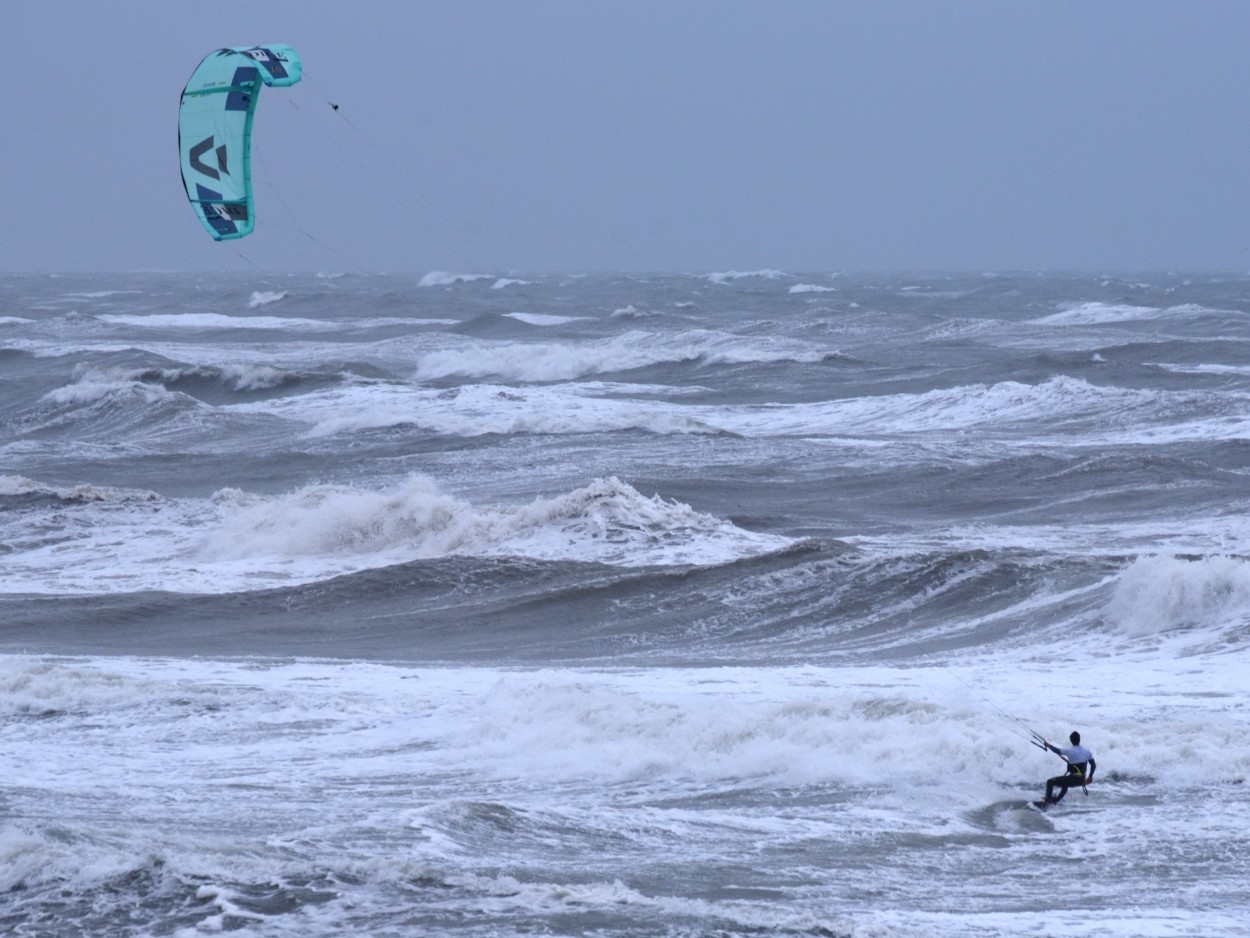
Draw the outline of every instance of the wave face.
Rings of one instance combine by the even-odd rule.
[[[1240,936],[1250,912],[1245,893],[1247,740],[1250,622],[1250,280],[1224,277],[872,276],[766,269],[646,276],[434,271],[424,276],[199,276],[164,274],[0,278],[0,716],[16,766],[0,783],[0,917],[14,933],[495,934],[1025,935],[1058,909],[1121,934],[1171,933]],[[1032,728],[1059,740],[1078,726],[1098,756],[1100,780],[1043,817],[1021,807],[1057,764],[1029,743]],[[1097,844],[1099,876],[1073,878],[1061,843]],[[1178,887],[1152,905],[1161,866]]]

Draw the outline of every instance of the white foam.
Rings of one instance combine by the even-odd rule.
[[[507,317],[532,325],[543,326],[558,325],[570,322],[585,320],[589,317],[517,312],[503,314]]]
[[[248,309],[253,309],[280,301],[286,298],[288,294],[286,291],[253,291],[248,304]]]
[[[1171,934],[1199,922],[1202,934],[1237,935],[1240,921],[1223,899],[1244,894],[1237,864],[1196,862],[1204,895],[1221,901],[1171,912],[1124,898],[1154,880],[1146,858],[1165,848],[1219,859],[1244,835],[1250,755],[1245,744],[1243,662],[1215,656],[1180,666],[1165,659],[1039,661],[1015,654],[957,667],[540,668],[534,669],[395,667],[359,662],[0,658],[0,715],[6,719],[6,749],[22,770],[22,784],[5,793],[20,820],[0,827],[0,889],[93,891],[159,856],[164,869],[207,904],[207,928],[253,921],[232,914],[239,884],[305,881],[310,864],[336,878],[334,900],[271,916],[261,930],[275,934],[332,933],[349,923],[388,922],[417,885],[435,883],[443,912],[494,921],[633,907],[718,929],[735,922],[753,931],[887,935],[895,922],[903,934],[1038,934],[1037,887],[1002,907],[960,894],[969,870],[993,876],[994,857],[1010,856],[1021,869],[1071,864],[1075,856],[1118,872],[1111,880],[1076,877],[1066,885],[1068,903],[1098,897],[1081,915],[1117,934]],[[691,866],[749,855],[792,856],[791,874],[834,866],[840,879],[822,891],[809,880],[758,901],[732,895],[734,880],[719,882],[716,899],[652,885],[656,852]],[[1062,808],[1041,819],[1019,808],[1059,766],[1001,706],[1017,710],[1050,739],[1079,726],[1099,765],[1089,797],[1073,791]],[[851,887],[889,889],[889,907],[864,913],[859,926],[829,917]],[[580,837],[612,852],[571,864]],[[886,850],[837,865],[849,842]],[[915,877],[915,850],[928,850],[925,877]],[[505,837],[511,860],[502,867],[492,851]],[[1001,888],[1022,891],[1023,872]],[[744,886],[763,881],[743,868]]]
[[[491,289],[496,290],[505,288],[509,286],[522,285],[530,285],[532,281],[518,279],[504,278],[501,277],[493,283]]]
[[[79,370],[73,383],[54,389],[43,395],[42,400],[61,405],[82,405],[113,397],[128,397],[142,404],[151,404],[178,396],[161,385],[145,382],[113,369],[84,368]]]
[[[16,495],[39,494],[50,490],[35,481],[22,476],[11,474],[0,475],[0,495]]]
[[[1119,629],[1133,635],[1155,635],[1174,630],[1204,630],[1218,632],[1229,627],[1250,624],[1250,561],[1237,557],[1211,556],[1195,559],[1158,555],[1138,557],[1119,574],[1114,594],[1107,608],[1108,620]]]
[[[66,297],[95,299],[100,298],[105,298],[118,295],[141,295],[143,291],[133,290],[106,290],[102,291],[80,292],[70,292],[65,294]]]
[[[837,292],[837,288],[833,287],[814,284],[797,284],[790,287],[788,293],[793,294],[821,293],[828,292]]]
[[[290,373],[280,368],[262,364],[224,365],[220,370],[221,378],[237,390],[245,391],[266,389],[280,386],[292,377]]]
[[[1241,663],[1224,655],[1179,663],[1152,657],[1127,658],[1114,670],[1104,661],[1066,657],[1050,663],[1013,655],[1008,669],[1001,658],[947,667],[818,666],[691,668],[400,669],[368,664],[271,663],[263,667],[189,659],[97,665],[15,658],[0,659],[0,714],[81,711],[130,732],[146,732],[131,718],[137,707],[156,725],[191,707],[211,707],[231,697],[236,701],[203,729],[227,742],[245,738],[239,730],[257,719],[270,725],[270,738],[249,743],[274,779],[284,779],[283,759],[300,759],[311,778],[363,767],[383,740],[409,745],[416,734],[427,745],[405,748],[406,773],[446,778],[460,772],[481,782],[577,783],[598,794],[606,784],[642,783],[672,792],[734,782],[795,786],[829,783],[902,792],[940,790],[953,805],[985,803],[1005,787],[1037,783],[1058,761],[1031,746],[1028,733],[1010,717],[1024,703],[1029,723],[1047,737],[1063,739],[1075,725],[1096,754],[1104,781],[1112,774],[1163,778],[1170,789],[1239,782],[1250,776],[1250,749],[1230,744],[1245,734],[1237,707],[1245,689]],[[310,764],[303,733],[283,734],[282,723],[303,726],[309,717],[326,726],[344,721],[356,731],[323,742],[365,751],[327,752]],[[32,781],[56,777],[55,766],[31,766]],[[966,787],[949,790],[950,773],[966,780]],[[412,714],[438,715],[414,728]]]
[[[336,331],[342,328],[342,323],[331,321],[263,316],[235,316],[213,313],[181,313],[177,314],[104,314],[96,317],[102,321],[116,324],[148,328],[200,330],[240,329],[257,330]]]
[[[50,661],[31,660],[19,666],[10,660],[0,665],[0,713],[7,717],[21,714],[44,715],[65,712],[97,713],[132,707],[141,700],[142,694],[155,686],[153,682],[141,679],[129,679],[114,672],[89,668],[70,667]]]

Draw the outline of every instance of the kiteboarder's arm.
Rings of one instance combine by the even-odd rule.
[[[1091,753],[1088,763],[1089,769],[1086,781],[1087,784],[1093,781],[1096,768],[1096,763]]]

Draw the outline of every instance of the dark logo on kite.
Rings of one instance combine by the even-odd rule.
[[[215,138],[210,135],[190,149],[189,160],[191,168],[215,180],[219,179],[222,174],[229,175],[227,168],[227,149],[225,144],[218,146],[214,149]],[[217,168],[207,165],[201,160],[210,150],[214,150],[217,162]]]
[[[247,206],[242,204],[205,204],[204,209],[206,215],[214,215],[224,221],[247,221]]]

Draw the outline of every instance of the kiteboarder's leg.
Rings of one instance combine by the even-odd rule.
[[[1047,780],[1046,787],[1045,804],[1055,804],[1062,800],[1066,794],[1070,783],[1070,778],[1067,774],[1050,778]],[[1059,789],[1056,795],[1056,789]]]

